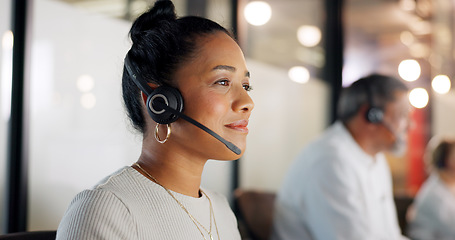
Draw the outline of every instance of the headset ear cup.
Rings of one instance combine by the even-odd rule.
[[[372,123],[381,123],[383,120],[383,112],[380,108],[374,107],[370,107],[366,112],[366,117],[367,121],[371,122]]]
[[[182,113],[184,107],[183,102],[183,98],[181,94],[178,89],[172,87],[164,86],[160,86],[154,90],[148,97],[147,102],[147,109],[149,114],[155,122],[162,124],[168,124],[174,122],[178,119],[178,116],[164,109],[156,109],[153,104],[156,101],[160,101],[164,103],[170,107]]]

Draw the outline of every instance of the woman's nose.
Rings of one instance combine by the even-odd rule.
[[[252,99],[246,90],[242,86],[241,90],[238,90],[238,94],[236,94],[236,98],[233,104],[233,110],[236,111],[247,112],[252,111],[254,107],[254,103]]]

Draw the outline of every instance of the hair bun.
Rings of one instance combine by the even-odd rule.
[[[163,22],[169,22],[176,21],[177,17],[174,4],[169,0],[158,0],[150,10],[143,14],[135,20],[130,31],[131,37],[134,43],[139,36],[137,35],[142,35],[146,31],[156,28],[160,27],[162,25],[168,25]]]

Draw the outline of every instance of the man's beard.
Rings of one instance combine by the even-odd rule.
[[[403,133],[396,136],[396,140],[395,141],[389,150],[389,152],[396,156],[397,157],[403,157],[407,150],[407,137],[405,133]]]

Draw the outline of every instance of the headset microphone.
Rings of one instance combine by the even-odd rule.
[[[387,129],[396,140],[400,140],[401,139],[398,135],[389,124],[384,121],[381,121],[380,124],[386,128],[384,129]]]
[[[384,121],[380,123],[384,126],[395,139],[395,142],[393,147],[391,150],[391,152],[395,154],[397,156],[403,156],[407,149],[407,140],[406,135],[404,132],[402,133],[401,134],[396,131],[392,130],[394,129],[386,122]]]
[[[242,152],[237,146],[223,138],[212,130],[183,113],[183,98],[179,90],[175,88],[167,86],[160,86],[154,90],[143,80],[137,76],[131,67],[132,66],[127,55],[125,59],[125,67],[128,73],[141,91],[147,95],[147,111],[154,121],[161,124],[168,124],[176,121],[179,117],[185,120],[206,132],[221,142],[230,150],[239,156]]]
[[[208,133],[220,141],[229,149],[236,154],[239,155],[241,154],[241,150],[236,146],[232,143],[226,140],[216,133],[207,127],[193,119],[186,115],[170,107],[164,103],[160,101],[156,101],[152,103],[155,105],[159,108],[163,109],[172,113],[191,123],[201,129]]]
[[[395,143],[392,152],[396,153],[397,155],[401,155],[405,152],[406,148],[406,139],[405,135],[398,133],[384,120],[384,110],[380,107],[375,104],[372,88],[372,86],[367,83],[366,87],[366,95],[369,106],[366,112],[365,116],[367,121],[374,124],[380,124],[395,138]]]

